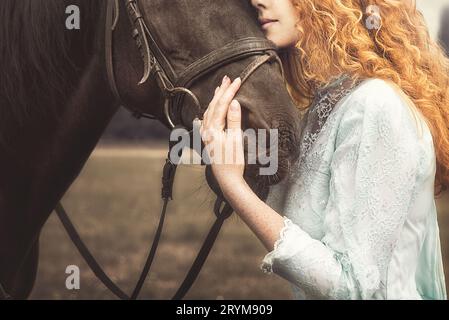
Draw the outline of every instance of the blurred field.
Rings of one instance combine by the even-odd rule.
[[[73,219],[81,235],[107,272],[125,292],[131,292],[136,282],[149,250],[158,221],[162,203],[160,196],[162,169],[167,151],[160,148],[155,151],[139,149],[100,148],[94,152],[81,174],[66,194],[62,202]],[[166,222],[157,255],[140,297],[146,299],[169,299],[175,292],[186,274],[215,218],[212,210],[214,198],[203,176],[204,169],[197,165],[180,165],[177,170],[172,200],[168,204]],[[258,269],[266,250],[237,216],[233,215],[225,224],[209,257],[200,275],[186,298],[195,299],[290,299],[290,289],[287,282],[274,276],[268,276]],[[40,262],[37,281],[31,299],[110,299],[115,298],[95,277],[84,262],[65,232],[54,213],[43,230],[40,245]],[[81,288],[78,292],[65,289],[65,270],[68,265],[78,265],[81,271]]]
[[[153,150],[138,148],[109,148],[101,147],[94,152],[81,174],[64,197],[63,202],[82,236],[109,275],[128,293],[132,291],[150,247],[157,224],[162,203],[160,197],[161,175],[166,153],[164,147]],[[144,299],[169,299],[181,283],[214,219],[212,209],[214,198],[203,176],[203,168],[196,165],[181,165],[178,169],[174,190],[174,200],[169,201],[165,228],[151,274],[145,284],[140,297]],[[269,276],[262,273],[258,266],[266,252],[262,245],[238,217],[234,215],[226,223],[199,277],[186,298],[191,299],[292,299],[289,283],[275,275]],[[70,241],[56,216],[52,214],[42,233],[40,245],[40,262],[37,281],[31,299],[115,299],[113,295],[96,279]],[[449,263],[449,198],[446,194],[445,200],[437,203],[440,215],[441,238],[446,265],[446,279],[449,279],[448,267]],[[78,265],[81,271],[81,290],[70,291],[65,288],[65,270],[68,265]]]

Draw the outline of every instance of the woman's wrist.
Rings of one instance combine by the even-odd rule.
[[[232,201],[239,193],[246,191],[249,187],[243,176],[238,176],[237,175],[230,177],[228,176],[224,179],[220,179],[220,180],[219,184],[224,196],[228,201]]]

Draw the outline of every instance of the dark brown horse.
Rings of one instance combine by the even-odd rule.
[[[36,275],[40,231],[57,203],[78,175],[118,107],[107,79],[104,36],[106,0],[1,0],[0,5],[0,243],[0,283],[5,291],[15,298],[26,298],[30,294]],[[253,9],[248,1],[236,0],[221,1],[199,0],[172,1],[162,0],[140,0],[139,4],[145,19],[155,33],[156,41],[176,72],[180,72],[200,58],[234,40],[246,37],[263,37]],[[278,64],[262,65],[240,89],[237,97],[244,110],[244,127],[259,128],[278,128],[280,137],[279,168],[275,179],[269,177],[264,180],[264,184],[275,183],[285,176],[288,165],[297,154],[299,117],[287,91]],[[168,127],[162,108],[163,98],[153,76],[143,85],[137,85],[142,76],[143,63],[135,42],[131,35],[131,24],[127,16],[124,1],[120,1],[120,18],[113,35],[113,61],[117,85],[124,104],[154,115]],[[205,109],[213,92],[225,74],[234,79],[254,58],[249,56],[235,62],[226,64],[195,81],[190,88],[198,97]],[[67,15],[65,11],[68,5],[78,5],[81,13],[81,29],[68,31],[65,26]],[[186,102],[175,121],[190,124],[195,114],[192,106]]]

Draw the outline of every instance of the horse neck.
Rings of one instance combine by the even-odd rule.
[[[0,147],[0,218],[0,258],[7,263],[0,265],[0,282],[4,283],[15,278],[17,271],[35,242],[42,227],[58,201],[62,197],[81,170],[118,107],[114,101],[107,82],[102,49],[88,57],[85,57],[86,63],[82,71],[74,76],[75,89],[66,97],[61,97],[61,103],[57,118],[45,114],[37,119],[27,122],[26,127],[14,132],[14,140],[6,147]]]

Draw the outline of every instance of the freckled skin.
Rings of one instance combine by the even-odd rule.
[[[255,234],[263,244],[267,250],[271,251],[283,225],[283,219],[280,214],[263,202],[253,191],[242,176],[242,166],[237,162],[231,164],[212,164],[212,169],[224,196],[235,211]],[[212,149],[224,150],[226,145],[239,145],[242,139],[240,134],[233,135],[223,130],[226,122],[232,128],[241,128],[241,111],[240,107],[233,111],[230,107],[232,103],[239,106],[238,100],[233,100],[239,88],[239,80],[232,82],[228,79],[223,82],[216,92],[205,113],[201,131],[214,131],[219,138],[214,141]],[[293,6],[290,0],[252,0],[251,3],[257,11],[259,20],[267,19],[274,21],[268,25],[262,27],[267,38],[272,41],[280,48],[293,46],[300,40],[296,27],[297,17]],[[243,148],[239,147],[231,151],[240,159],[243,155]],[[209,141],[204,141],[204,136],[203,140],[207,146]]]

